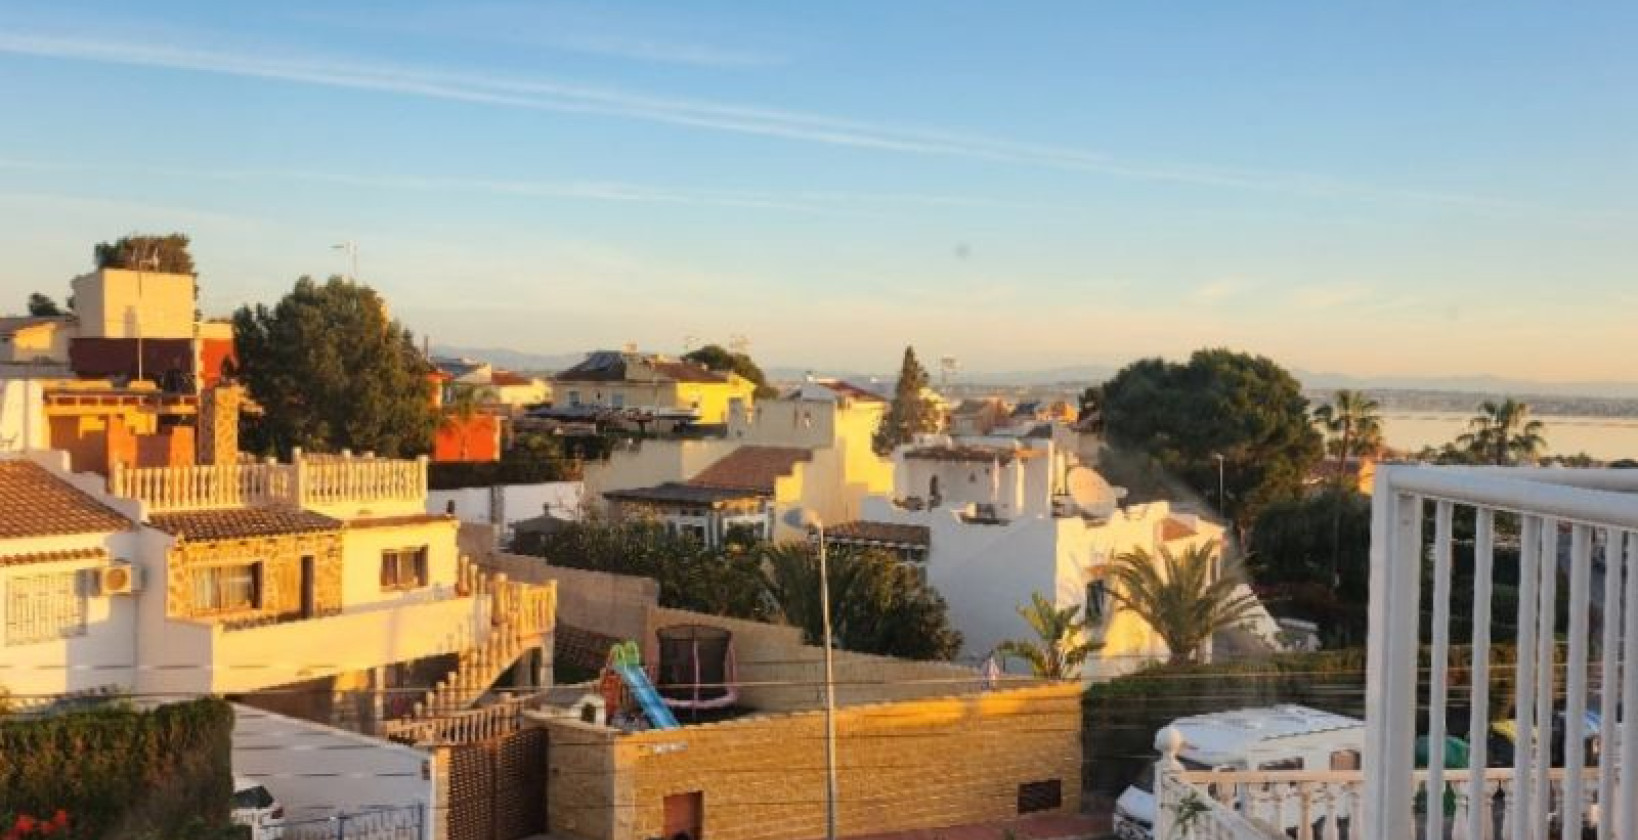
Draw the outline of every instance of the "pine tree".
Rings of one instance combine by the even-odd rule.
[[[912,347],[907,346],[905,351],[892,402],[873,438],[873,448],[880,455],[889,455],[897,446],[910,442],[916,435],[939,431],[939,420],[935,406],[925,395],[930,380],[926,370],[919,362]]]

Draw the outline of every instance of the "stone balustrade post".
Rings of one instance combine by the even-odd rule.
[[[1157,838],[1173,838],[1177,804],[1175,800],[1176,783],[1175,776],[1185,770],[1178,757],[1184,743],[1182,732],[1169,725],[1157,732],[1154,745],[1160,756],[1155,765],[1153,789],[1156,807],[1153,836]]]

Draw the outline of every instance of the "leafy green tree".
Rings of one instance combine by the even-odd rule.
[[[1342,646],[1364,643],[1367,617],[1371,510],[1369,499],[1351,488],[1333,487],[1306,497],[1276,502],[1262,511],[1251,530],[1249,566],[1266,604],[1282,603],[1283,613],[1318,623],[1326,643]]]
[[[335,277],[322,284],[304,276],[276,306],[241,307],[233,316],[240,377],[263,412],[259,422],[247,429],[247,440],[264,451],[286,454],[294,447],[326,452],[347,448],[395,457],[428,452],[436,422],[428,367],[406,329],[388,317],[383,300],[369,287]]]
[[[1527,403],[1509,397],[1500,403],[1487,399],[1479,407],[1479,412],[1470,422],[1469,432],[1457,437],[1456,446],[1467,448],[1480,462],[1498,465],[1507,465],[1535,461],[1546,446],[1543,423],[1530,417],[1530,407]]]
[[[731,351],[717,344],[709,344],[682,356],[684,360],[690,361],[700,364],[713,371],[724,372],[731,372],[755,384],[754,398],[767,399],[777,397],[779,393],[777,389],[768,384],[764,372],[747,354]]]
[[[833,638],[840,647],[856,651],[911,659],[946,660],[955,657],[961,645],[961,634],[950,627],[945,599],[925,583],[917,569],[884,552],[833,546],[827,556]],[[765,591],[784,622],[802,628],[809,644],[823,642],[819,570],[816,547],[804,542],[765,545],[761,552]]]
[[[1329,434],[1326,449],[1337,461],[1339,481],[1343,473],[1343,467],[1349,459],[1375,454],[1383,447],[1380,403],[1359,391],[1344,389],[1336,392],[1331,402],[1316,409],[1314,415],[1316,423]]]
[[[29,294],[27,305],[28,315],[37,317],[60,316],[64,314],[53,299],[43,294],[37,292]]]
[[[653,522],[611,522],[594,520],[572,524],[542,538],[541,554],[554,565],[651,578],[660,584],[660,602],[664,606],[738,618],[765,620],[771,613],[763,588],[759,557],[752,551],[721,552],[709,548],[695,537],[670,533]]]
[[[936,407],[926,395],[929,379],[927,371],[919,362],[912,347],[906,347],[895,389],[895,395],[873,438],[873,448],[879,455],[888,456],[896,447],[909,442],[919,434],[939,431],[939,419]]]
[[[996,648],[996,653],[1005,658],[1019,659],[1028,664],[1035,676],[1047,679],[1069,679],[1078,677],[1082,666],[1091,655],[1103,647],[1103,642],[1087,637],[1088,628],[1085,622],[1077,619],[1083,610],[1075,605],[1059,609],[1038,592],[1031,594],[1031,604],[1017,606],[1017,611],[1035,633],[1036,639],[1003,641]]]
[[[1234,592],[1244,581],[1237,567],[1227,567],[1218,572],[1216,546],[1204,544],[1189,547],[1178,556],[1162,545],[1157,556],[1140,547],[1116,556],[1112,574],[1117,584],[1110,593],[1120,606],[1137,614],[1165,641],[1171,653],[1170,663],[1178,664],[1196,661],[1201,648],[1216,632],[1233,627],[1247,619],[1258,604],[1254,596]]]
[[[189,248],[190,238],[180,232],[165,235],[135,234],[123,237],[113,242],[98,243],[94,248],[94,260],[98,268],[135,269],[174,274],[195,274],[195,267]]]
[[[1309,420],[1308,405],[1295,378],[1268,358],[1218,349],[1196,351],[1185,365],[1152,358],[1132,363],[1102,386],[1105,435],[1117,446],[1145,451],[1204,495],[1216,497],[1219,478],[1218,456],[1222,456],[1222,476],[1227,496],[1219,505],[1242,527],[1249,526],[1261,509],[1276,501],[1300,496],[1308,473],[1322,455],[1321,437]]]

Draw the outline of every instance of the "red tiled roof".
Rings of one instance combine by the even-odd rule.
[[[491,384],[498,387],[521,386],[533,385],[534,379],[509,371],[501,370],[494,370],[491,376]]]
[[[338,531],[344,526],[341,521],[304,510],[264,507],[236,508],[151,514],[148,522],[158,529],[187,540],[204,541],[331,531]]]
[[[1174,518],[1169,517],[1161,522],[1161,541],[1166,542],[1192,537],[1198,534],[1196,530]]]
[[[728,381],[728,374],[713,371],[692,362],[608,351],[600,351],[590,355],[586,360],[556,375],[555,379],[562,382],[672,382],[720,383]]]
[[[743,446],[709,466],[687,482],[690,486],[753,491],[765,495],[773,495],[777,478],[790,474],[798,462],[810,460],[812,453],[808,449],[796,447],[749,446]]]
[[[33,462],[25,460],[0,460],[0,539],[119,531],[133,527],[130,520]]]
[[[825,530],[827,539],[843,542],[877,543],[886,545],[926,547],[930,545],[930,530],[928,526],[860,520],[840,523]]]
[[[0,556],[0,567],[64,561],[106,560],[111,557],[103,547],[49,551]]]

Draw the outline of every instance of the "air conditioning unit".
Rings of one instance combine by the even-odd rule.
[[[141,591],[141,569],[125,562],[117,562],[113,564],[96,570],[99,595],[105,596],[116,595],[129,595]]]

